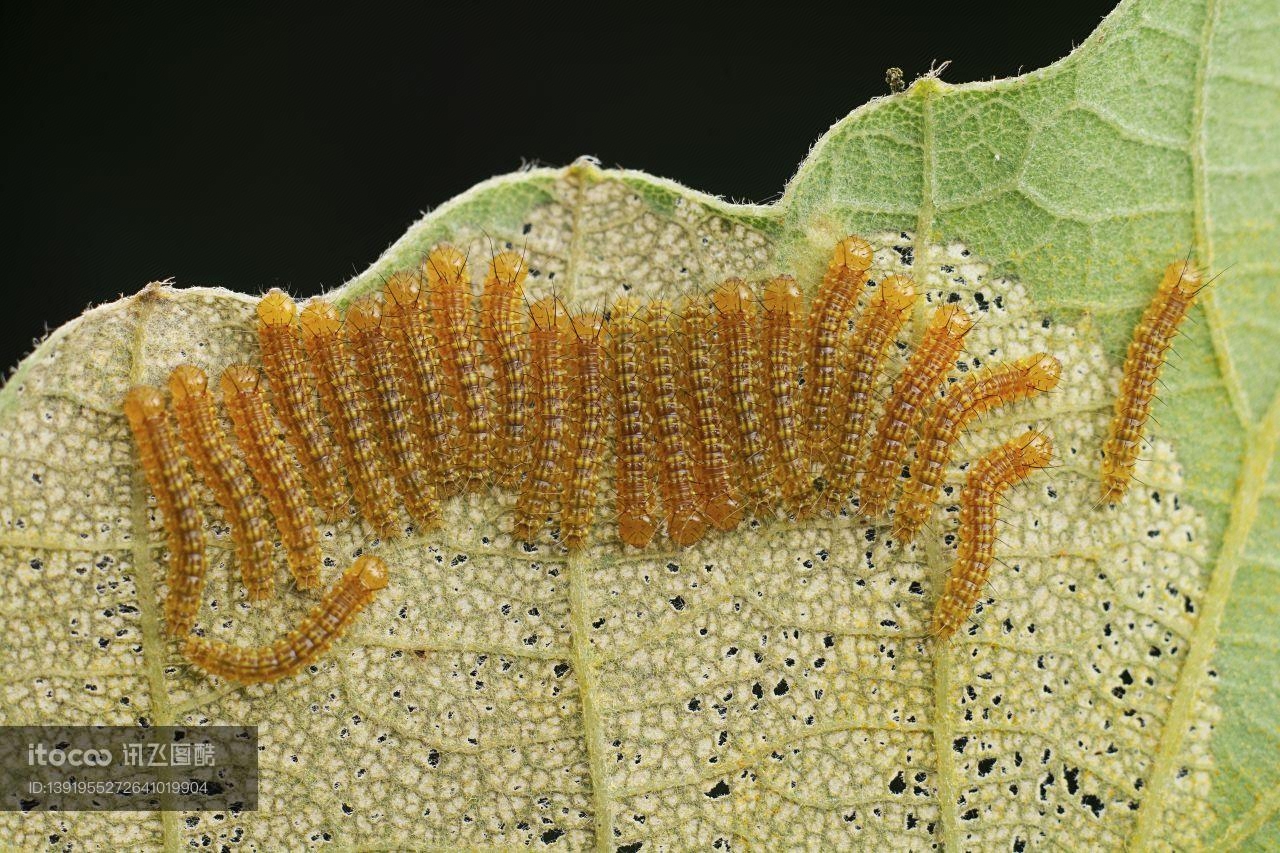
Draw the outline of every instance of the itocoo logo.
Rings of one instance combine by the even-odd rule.
[[[112,764],[112,755],[109,749],[73,749],[48,748],[44,743],[28,744],[28,766],[43,766],[104,767]]]

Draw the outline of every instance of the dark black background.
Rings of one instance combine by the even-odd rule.
[[[329,16],[310,10],[194,11],[179,4],[126,14],[105,5],[74,12],[50,3],[3,7],[5,144],[5,330],[0,366],[15,364],[39,335],[98,303],[170,275],[180,284],[219,284],[252,293],[279,284],[302,296],[339,283],[368,264],[423,212],[484,179],[531,163],[563,165],[583,153],[738,200],[767,201],[777,196],[818,135],[853,108],[886,91],[885,68],[900,65],[908,82],[942,59],[953,62],[942,78],[955,83],[1019,74],[1057,60],[1087,36],[1114,3],[1085,1],[1029,12],[1025,3],[847,4],[819,16],[785,3],[760,16],[729,7],[694,20],[696,4],[686,3],[685,16],[647,17],[642,5],[628,3],[555,19],[536,3],[509,13],[487,3],[466,14],[425,3],[415,17],[382,14],[363,3],[347,15]]]

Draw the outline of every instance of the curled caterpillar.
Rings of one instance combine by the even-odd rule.
[[[231,681],[245,684],[275,681],[294,674],[320,657],[343,634],[358,615],[388,583],[388,571],[385,562],[376,556],[364,555],[355,560],[341,578],[286,636],[269,645],[253,647],[236,646],[194,635],[188,636],[183,645],[183,652],[190,661],[206,672]]]
[[[969,473],[961,497],[961,515],[957,556],[943,592],[936,605],[932,626],[933,634],[943,640],[949,638],[969,617],[987,580],[995,554],[996,529],[999,502],[1004,492],[1034,471],[1049,466],[1052,454],[1052,439],[1044,433],[1030,432],[1014,438],[980,459]]]
[[[1203,287],[1201,275],[1185,261],[1178,261],[1167,267],[1156,293],[1135,329],[1125,360],[1120,393],[1116,400],[1108,437],[1104,443],[1101,476],[1101,495],[1103,503],[1116,503],[1124,497],[1132,480],[1157,381],[1174,338],[1196,296]]]
[[[171,636],[182,636],[189,632],[199,609],[207,567],[202,513],[199,508],[197,494],[160,390],[152,386],[142,385],[130,389],[125,398],[123,408],[135,440],[144,474],[160,508],[166,531],[169,553],[166,599],[164,603],[165,623]]]

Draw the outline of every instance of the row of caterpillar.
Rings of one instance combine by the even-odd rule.
[[[319,550],[312,501],[326,519],[342,517],[351,500],[378,535],[402,532],[396,497],[420,530],[439,524],[441,499],[491,483],[518,489],[514,535],[534,542],[551,522],[568,550],[585,546],[596,511],[599,477],[612,447],[617,534],[625,544],[645,548],[662,525],[677,546],[692,546],[712,527],[732,531],[748,514],[837,512],[858,495],[861,515],[873,517],[888,510],[904,462],[912,469],[896,519],[897,535],[909,540],[927,520],[953,445],[964,424],[985,410],[1052,389],[1061,371],[1056,358],[1042,353],[968,377],[937,397],[973,322],[958,305],[937,307],[878,419],[872,416],[885,359],[916,302],[915,284],[904,275],[869,281],[872,247],[856,236],[840,241],[809,311],[794,279],[783,274],[765,282],[762,300],[739,278],[681,302],[618,300],[606,313],[570,315],[556,298],[546,297],[525,308],[526,259],[510,250],[493,257],[476,312],[464,253],[449,245],[434,248],[418,271],[392,274],[382,292],[354,301],[342,319],[333,304],[316,298],[301,308],[278,289],[265,295],[257,307],[259,340],[270,403],[258,370],[246,364],[227,367],[219,385],[244,461],[221,436],[206,376],[189,364],[176,368],[168,383],[185,450],[225,511],[250,601],[273,594],[267,512],[273,517],[298,588],[318,587]],[[168,625],[177,636],[189,631],[198,607],[203,561],[202,520],[176,443],[157,461],[154,431],[131,416],[148,479],[158,498],[172,544]],[[165,408],[159,389],[133,389],[127,414],[146,396],[152,414]],[[907,460],[918,431],[923,438],[915,462]],[[277,437],[276,417],[293,456]]]
[[[732,531],[748,514],[840,511],[856,495],[862,516],[877,518],[890,508],[905,463],[912,469],[895,524],[899,537],[910,540],[926,521],[954,443],[965,424],[986,410],[1052,389],[1061,373],[1057,359],[1043,353],[963,379],[937,399],[973,321],[953,303],[936,308],[877,419],[873,410],[887,356],[918,296],[911,278],[895,274],[870,282],[871,247],[858,236],[840,241],[809,311],[793,278],[783,275],[765,282],[762,300],[740,279],[728,279],[706,295],[691,295],[677,304],[620,299],[604,314],[571,314],[552,296],[524,308],[525,258],[508,250],[494,256],[475,312],[465,254],[448,244],[433,248],[418,273],[394,273],[381,292],[358,299],[342,319],[333,303],[314,298],[301,309],[278,289],[262,297],[257,312],[263,371],[296,466],[281,458],[279,443],[252,438],[270,431],[273,421],[254,368],[236,364],[223,375],[224,400],[253,473],[262,484],[300,586],[310,589],[316,538],[305,489],[327,518],[341,517],[351,495],[360,514],[379,536],[403,531],[396,498],[420,530],[437,525],[441,499],[491,483],[519,490],[513,533],[521,540],[536,541],[550,522],[570,550],[583,546],[595,515],[598,480],[611,444],[614,452],[617,530],[622,542],[644,548],[663,524],[676,545],[691,546],[711,527]],[[236,515],[226,506],[236,540],[256,541],[252,509]],[[254,560],[242,554],[251,600],[270,595]],[[220,474],[196,457],[198,469],[212,485],[235,476]],[[915,462],[908,459],[918,434],[924,439]],[[190,395],[172,382],[176,400]]]
[[[615,457],[616,527],[623,543],[645,548],[663,523],[676,545],[692,545],[711,527],[732,531],[746,515],[779,506],[800,516],[838,509],[857,494],[860,514],[873,518],[888,510],[904,461],[909,465],[893,518],[895,535],[909,541],[926,524],[960,433],[977,415],[1051,390],[1061,378],[1058,360],[1042,352],[966,375],[937,394],[972,324],[965,310],[951,304],[933,311],[918,348],[892,387],[878,420],[872,416],[883,360],[915,306],[914,282],[900,275],[868,283],[871,248],[854,236],[839,243],[809,312],[794,278],[780,275],[765,283],[761,300],[738,278],[676,305],[620,299],[608,312],[571,316],[551,297],[524,309],[525,259],[511,251],[494,256],[481,298],[478,324],[472,312],[465,254],[450,246],[436,247],[420,274],[394,274],[381,295],[354,302],[343,321],[330,303],[314,299],[301,312],[285,294],[274,290],[259,303],[259,341],[276,412],[298,466],[284,452],[256,369],[233,365],[222,376],[223,400],[245,459],[236,457],[218,423],[206,376],[188,364],[175,369],[168,382],[180,441],[159,423],[165,406],[158,388],[133,389],[124,405],[168,529],[171,559],[166,621],[178,636],[191,630],[204,579],[203,522],[181,454],[182,446],[227,516],[249,601],[264,600],[274,591],[267,509],[274,516],[295,581],[301,590],[318,587],[318,539],[299,469],[325,518],[342,515],[349,482],[361,512],[385,536],[397,532],[393,487],[415,522],[427,528],[438,521],[438,500],[489,481],[520,490],[515,534],[532,541],[557,514],[561,541],[570,550],[584,546],[595,512],[598,478],[611,445]],[[1128,487],[1163,358],[1202,283],[1188,263],[1172,263],[1134,334],[1104,456],[1103,498],[1117,501]],[[1049,439],[1034,433],[1014,440],[974,465],[961,497],[960,551],[935,616],[934,633],[948,636],[970,612],[990,565],[995,505],[1002,490],[1049,462]],[[207,664],[218,645],[205,643],[198,654]]]

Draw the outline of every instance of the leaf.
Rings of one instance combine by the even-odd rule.
[[[377,543],[357,524],[328,530],[325,577],[330,582],[359,548],[376,548],[395,569],[392,585],[316,670],[265,688],[229,688],[190,669],[158,629],[163,544],[119,409],[124,389],[191,360],[212,371],[255,354],[250,298],[222,290],[151,287],[63,326],[27,358],[0,393],[0,541],[7,642],[0,723],[258,723],[263,745],[261,810],[237,815],[3,814],[0,826],[14,843],[122,847],[252,842],[268,850],[331,841],[345,847],[549,846],[608,849],[703,848],[720,839],[750,847],[1005,847],[1030,842],[1113,848],[1279,847],[1280,583],[1280,351],[1280,58],[1280,12],[1274,0],[1126,0],[1075,53],[1052,67],[1012,80],[952,87],[932,78],[861,108],[824,135],[776,205],[738,207],[639,173],[600,170],[588,161],[493,179],[423,218],[368,271],[333,294],[345,302],[441,240],[527,244],[540,288],[594,306],[622,292],[677,294],[729,275],[793,270],[811,287],[836,238],[852,231],[875,237],[880,268],[910,268],[937,300],[955,294],[984,318],[968,348],[974,362],[1049,348],[1068,368],[1059,394],[983,421],[964,445],[969,458],[1032,421],[1054,430],[1062,465],[1012,496],[1001,520],[1002,559],[974,633],[940,645],[922,636],[948,562],[952,512],[916,551],[903,552],[847,518],[806,524],[773,522],[683,551],[622,552],[602,525],[596,548],[580,558],[518,551],[506,535],[512,498],[496,494],[454,502],[443,533]],[[1221,277],[1205,295],[1170,367],[1140,488],[1120,510],[1094,509],[1096,462],[1128,335],[1165,265],[1189,251]],[[294,591],[250,610],[229,571],[226,531],[216,527],[213,579],[200,622],[214,636],[266,642],[309,605]]]

